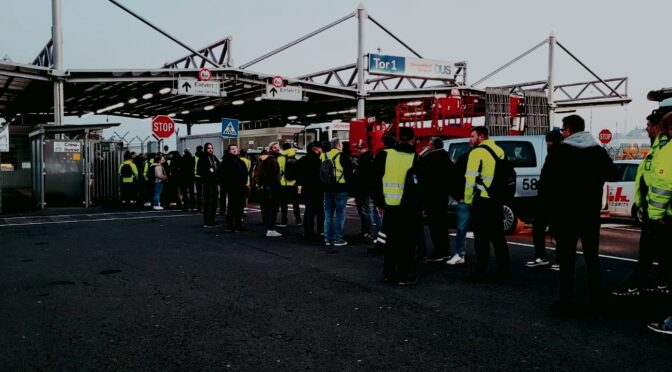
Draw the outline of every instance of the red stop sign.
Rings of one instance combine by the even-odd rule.
[[[152,121],[152,132],[159,138],[168,138],[174,134],[175,130],[175,124],[173,120],[169,117],[164,115],[159,115],[154,117]]]
[[[600,131],[599,134],[598,138],[601,143],[606,145],[607,144],[611,141],[612,137],[612,133],[608,129],[604,129]]]

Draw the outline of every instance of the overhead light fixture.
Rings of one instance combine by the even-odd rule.
[[[162,95],[167,93],[171,91],[171,88],[170,87],[166,87],[159,90],[159,94],[163,94]]]
[[[209,111],[215,108],[214,107],[213,105],[207,105],[209,106],[205,106],[204,109],[205,111]]]
[[[171,118],[176,116],[176,114],[175,113],[171,113],[166,116],[170,117],[171,117]]]
[[[292,116],[288,116],[287,119],[290,120],[296,120],[297,118],[297,116],[293,115]]]
[[[130,104],[133,104],[137,102],[139,100],[136,98],[132,98],[128,100],[129,105]]]
[[[86,117],[91,116],[95,114],[93,111],[89,111],[91,112],[88,112],[82,115],[81,117]]]
[[[327,115],[335,115],[338,113],[334,111],[331,112],[327,112]]]
[[[101,109],[96,110],[96,113],[100,114],[105,112],[119,108],[124,106],[124,104],[125,103],[121,102]]]
[[[258,102],[262,100],[262,97],[260,96],[256,97],[253,99]]]
[[[317,115],[313,113],[311,114],[307,114],[306,117],[311,118],[317,116]]]
[[[152,93],[148,93],[144,95],[141,97],[144,99],[149,99],[153,97],[153,94]]]
[[[180,114],[185,115],[190,113],[190,112],[189,110],[185,110],[180,112],[182,113]]]
[[[353,108],[349,110],[349,113],[356,113],[357,111],[357,109],[355,108]]]
[[[244,104],[244,100],[236,100],[231,103],[234,105],[240,105]]]

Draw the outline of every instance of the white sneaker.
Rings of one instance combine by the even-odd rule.
[[[153,209],[156,210],[163,210],[164,208],[160,206],[154,206]]]
[[[281,237],[282,235],[283,234],[276,232],[278,231],[272,230],[267,230],[266,237]]]
[[[455,254],[453,257],[446,261],[446,264],[449,265],[464,264],[465,262],[465,261],[464,257],[459,255],[460,254]]]

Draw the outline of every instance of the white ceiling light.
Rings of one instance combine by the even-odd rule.
[[[311,118],[316,116],[316,114],[312,113],[314,114],[307,114],[306,117]]]
[[[185,110],[180,113],[183,115],[185,115],[190,113],[190,112],[189,110]]]
[[[159,94],[163,94],[162,95],[167,93],[171,91],[171,88],[167,87],[163,88],[159,91]]]
[[[93,111],[91,111],[89,112],[84,114],[80,117],[86,117],[91,116],[95,114]]]
[[[214,106],[212,105],[207,105],[209,106],[205,106],[204,109],[206,111],[208,111],[214,109]]]
[[[327,115],[335,115],[338,113],[334,111],[332,112],[327,112]]]
[[[232,104],[235,105],[240,105],[244,104],[244,100],[235,100],[237,101],[233,101]]]
[[[141,97],[144,99],[149,99],[153,97],[153,94],[152,93],[148,93],[144,95]]]
[[[175,113],[172,113],[168,114],[168,117],[172,117],[171,118],[176,116],[176,114]]]
[[[253,99],[258,102],[262,100],[262,97],[260,96],[256,97]]]
[[[137,102],[139,100],[136,98],[132,98],[128,100],[129,105],[130,104],[133,104]]]
[[[357,109],[355,108],[353,108],[349,110],[349,113],[356,113],[357,111]]]
[[[297,116],[291,115],[293,116],[288,116],[288,118],[286,119],[291,120],[296,120],[297,118]]]

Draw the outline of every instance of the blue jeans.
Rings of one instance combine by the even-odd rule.
[[[331,242],[341,240],[343,239],[343,234],[345,219],[345,211],[348,193],[346,192],[324,192],[324,208],[325,212],[324,235],[325,242]]]
[[[470,212],[470,206],[460,201],[457,205],[457,221],[456,225],[455,248],[455,254],[458,254],[463,257],[465,255],[466,235],[469,228]]]
[[[154,193],[153,206],[160,206],[160,198],[163,188],[163,182],[156,182],[155,185],[154,189]]]

